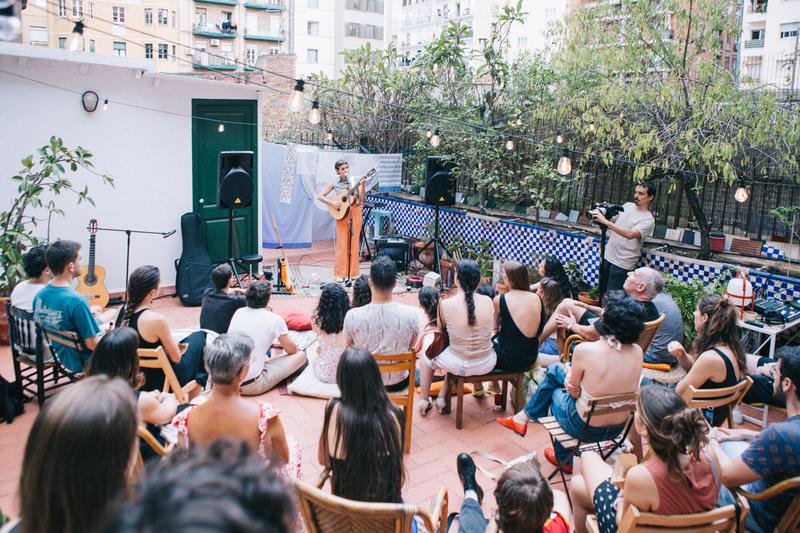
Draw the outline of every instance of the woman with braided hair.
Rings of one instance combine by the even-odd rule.
[[[121,325],[130,327],[137,332],[139,339],[139,347],[151,349],[162,347],[170,362],[180,384],[184,385],[195,378],[204,385],[205,379],[205,372],[203,364],[203,351],[205,344],[205,332],[197,331],[179,341],[186,346],[184,351],[171,335],[169,324],[163,315],[150,309],[150,305],[159,292],[160,272],[156,266],[146,265],[136,269],[132,272],[128,281],[128,301],[122,309]],[[162,387],[164,377],[162,371],[155,369],[142,369],[146,379],[142,390],[154,390]]]
[[[481,375],[490,372],[496,364],[496,355],[492,347],[491,335],[494,322],[494,305],[489,297],[476,293],[480,280],[480,271],[476,262],[471,260],[462,260],[457,263],[455,285],[458,291],[454,296],[440,302],[439,307],[438,327],[440,331],[447,331],[449,338],[449,345],[432,360],[421,356],[420,375],[422,398],[419,404],[420,413],[424,416],[432,407],[429,397],[431,380],[434,372],[440,368],[447,372],[464,376]],[[448,388],[445,380],[436,399],[437,408],[442,415],[445,407],[445,398]]]
[[[642,388],[638,394],[634,422],[635,430],[649,446],[651,452],[644,462],[631,468],[624,477],[624,488],[620,489],[611,483],[612,469],[597,452],[584,452],[581,456],[581,474],[572,478],[570,486],[574,504],[574,524],[578,532],[585,531],[585,520],[588,513],[594,512],[597,516],[600,531],[604,533],[617,531],[617,526],[631,505],[635,505],[640,511],[666,515],[701,513],[716,507],[720,484],[720,467],[716,456],[711,449],[707,449],[709,428],[699,410],[689,408],[681,397],[669,388],[654,384]]]

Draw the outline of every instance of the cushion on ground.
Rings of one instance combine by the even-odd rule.
[[[321,381],[317,378],[311,365],[308,365],[303,372],[288,385],[288,391],[292,394],[327,399],[340,396],[340,392],[336,383],[330,384]]]
[[[311,320],[308,314],[301,312],[289,312],[283,317],[289,330],[298,331],[307,331],[312,329]]]

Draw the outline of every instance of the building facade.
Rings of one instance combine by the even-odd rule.
[[[745,86],[759,87],[774,90],[795,92],[800,90],[800,73],[798,69],[800,37],[800,0],[744,0],[744,9],[742,15],[742,28],[740,46],[739,78]]]

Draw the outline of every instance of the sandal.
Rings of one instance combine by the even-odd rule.
[[[432,409],[433,405],[428,399],[424,399],[419,402],[418,406],[419,412],[422,417],[426,416],[431,409]]]
[[[440,415],[449,414],[449,409],[447,409],[447,405],[445,399],[436,397],[435,401],[436,405],[438,411]]]

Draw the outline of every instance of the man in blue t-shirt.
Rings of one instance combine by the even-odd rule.
[[[80,275],[80,244],[76,242],[59,240],[48,246],[45,256],[46,263],[54,278],[36,294],[33,302],[34,318],[36,322],[53,329],[64,331],[73,331],[82,339],[88,350],[79,351],[73,348],[54,342],[53,347],[60,362],[70,371],[81,372],[98,341],[100,330],[85,297],[72,288],[73,279]]]
[[[800,353],[785,353],[779,357],[777,376],[775,383],[775,396],[786,400],[787,416],[786,421],[770,424],[761,433],[746,429],[726,430],[718,428],[719,440],[726,440],[721,446],[716,438],[711,441],[720,461],[723,484],[728,487],[740,487],[747,492],[759,493],[789,478],[800,476]],[[774,530],[800,490],[794,489],[786,491],[767,500],[750,502],[750,512],[747,517],[747,529],[766,533]]]

